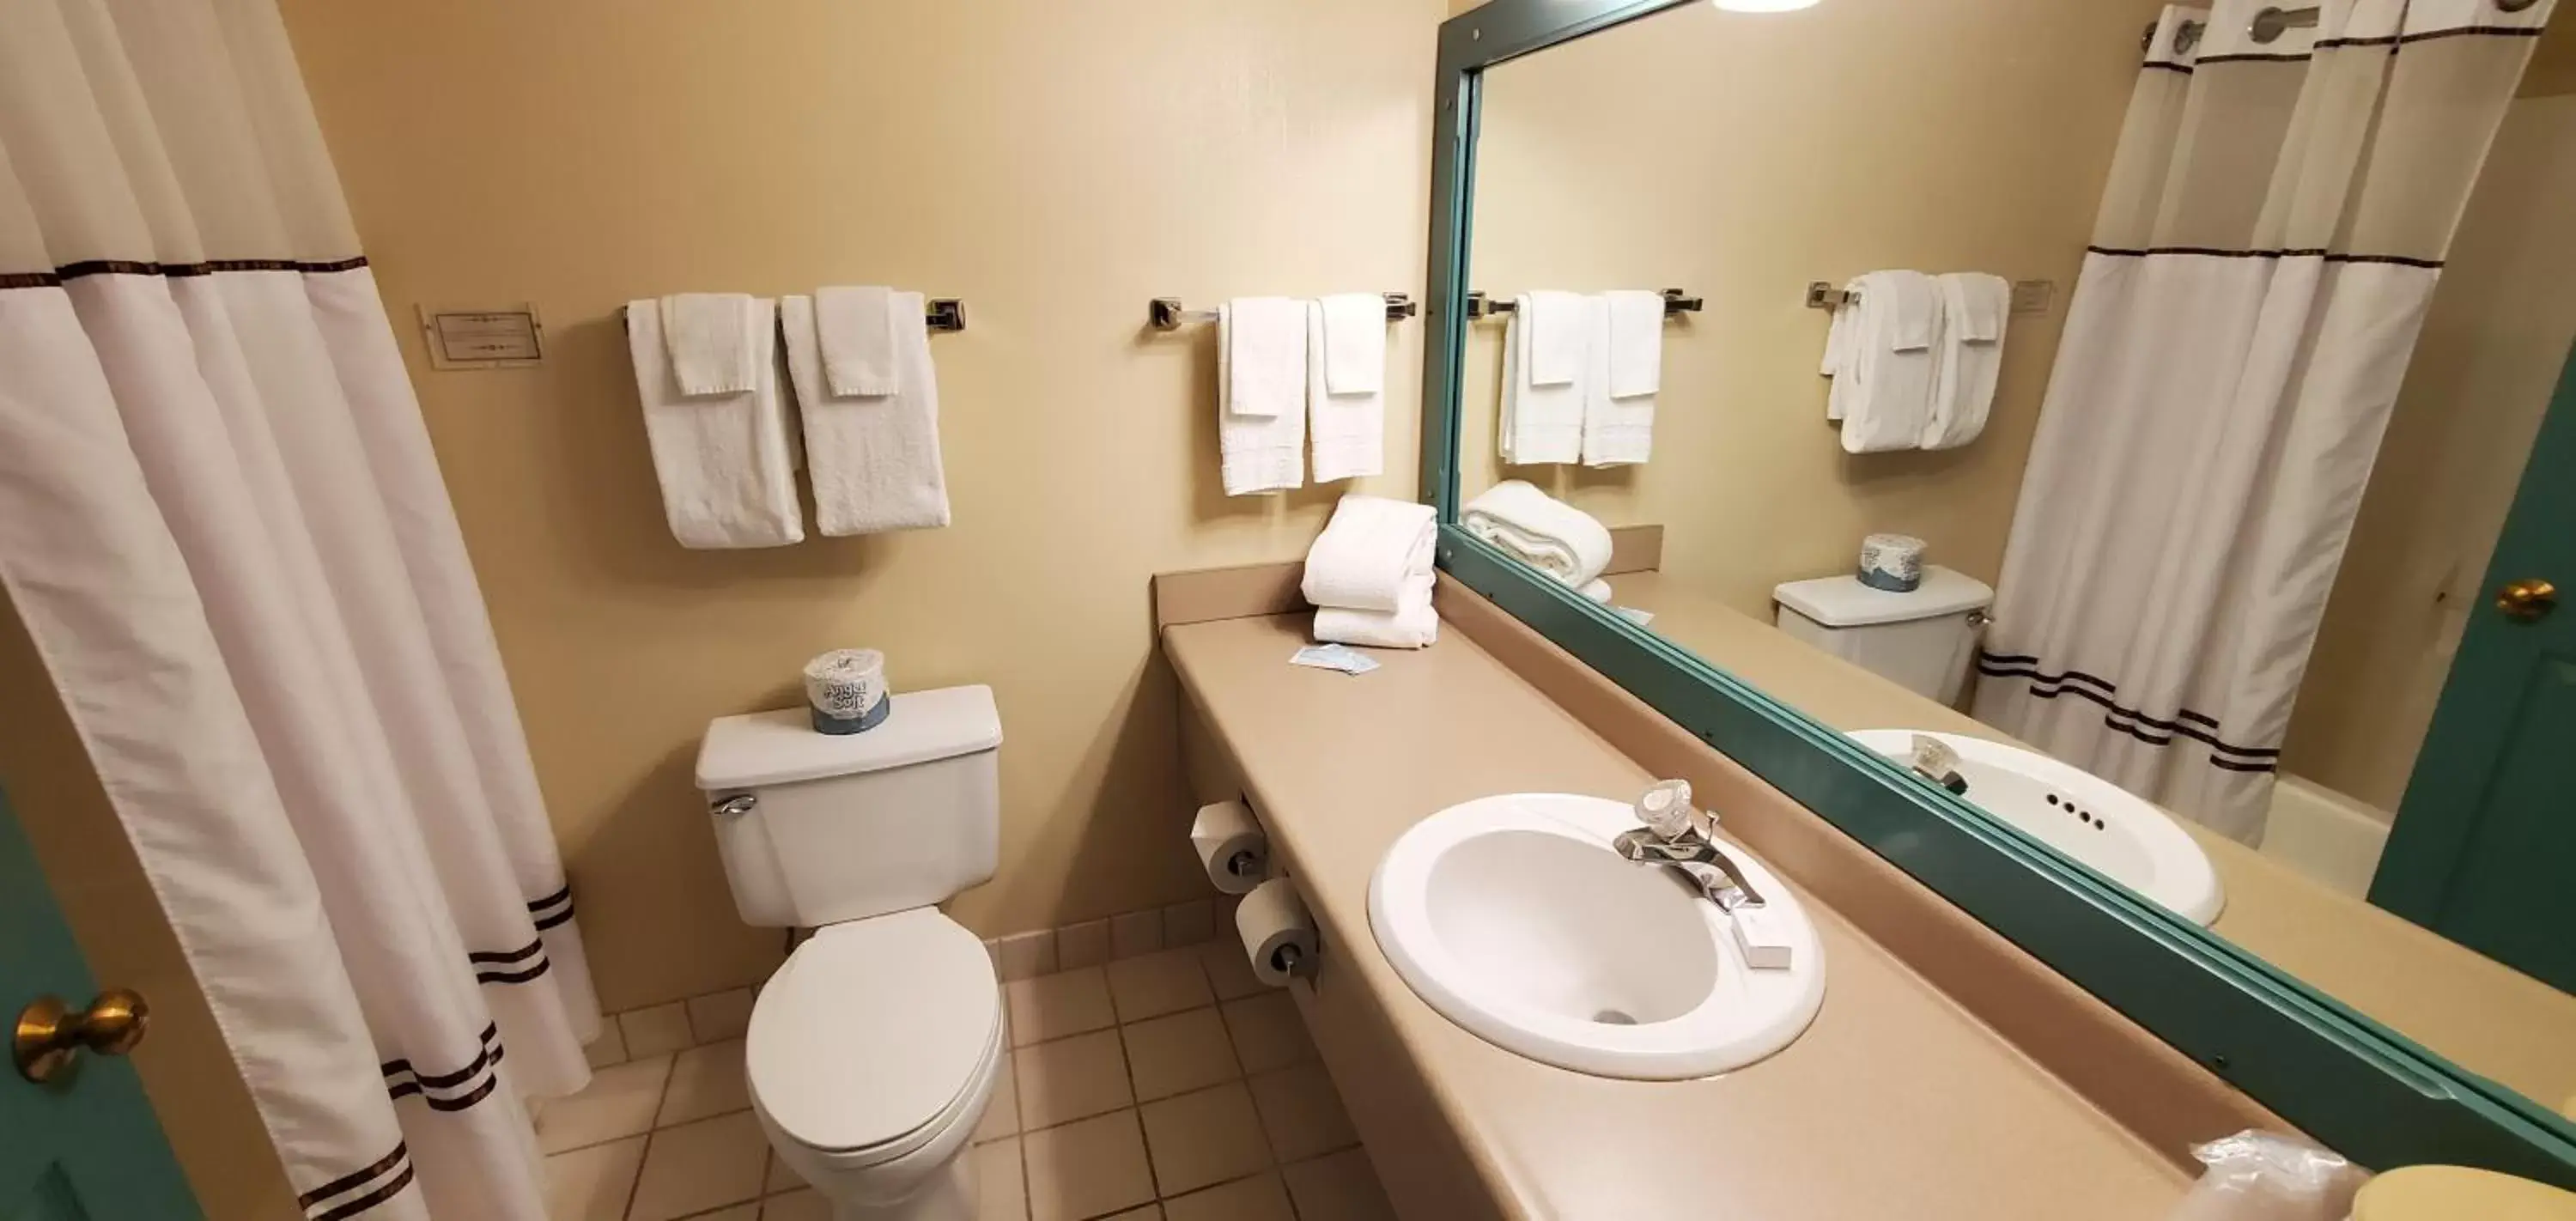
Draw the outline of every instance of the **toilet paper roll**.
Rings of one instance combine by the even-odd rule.
[[[1920,587],[1926,543],[1919,538],[1896,534],[1872,534],[1864,538],[1858,564],[1858,577],[1866,586],[1895,592],[1911,592]]]
[[[1260,884],[1268,875],[1268,847],[1265,833],[1248,807],[1238,800],[1202,806],[1196,814],[1191,832],[1192,844],[1211,882],[1224,894],[1246,894]]]
[[[884,654],[873,649],[844,649],[823,653],[808,662],[802,673],[810,704],[812,728],[821,733],[839,735],[856,733],[878,726],[891,712],[890,690],[884,676]]]
[[[1271,986],[1285,986],[1292,976],[1311,973],[1317,952],[1317,938],[1312,918],[1287,879],[1268,879],[1245,895],[1236,909],[1238,932],[1256,978]]]

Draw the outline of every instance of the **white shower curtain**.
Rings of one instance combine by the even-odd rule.
[[[581,1047],[599,1020],[566,884],[490,627],[390,326],[352,229],[273,0],[0,0],[0,580],[37,646],[192,965],[309,1219],[542,1219],[541,1168],[522,1098],[577,1090],[588,1078]]]
[[[1979,718],[2240,840],[2258,839],[2290,713],[2371,466],[2460,214],[2553,0],[2323,0],[2316,27],[2258,41],[2253,27],[2272,0],[2227,0],[2208,9],[2167,9],[2138,82],[2058,356],[2011,533],[1975,707]]]

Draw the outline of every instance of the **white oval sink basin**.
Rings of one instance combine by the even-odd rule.
[[[1491,1043],[1543,1063],[1605,1077],[1673,1081],[1707,1076],[1754,1062],[1788,1045],[1806,1028],[1822,1003],[1823,951],[1799,902],[1777,876],[1732,844],[1727,853],[1791,947],[1788,969],[1753,970],[1731,932],[1730,917],[1674,869],[1629,863],[1610,847],[1613,836],[1639,826],[1628,804],[1571,794],[1522,794],[1484,798],[1444,810],[1414,826],[1389,849],[1371,882],[1370,915],[1375,937],[1401,977],[1435,1010]]]
[[[1866,730],[1850,734],[1858,743],[1906,767],[1912,759],[1912,741],[1918,733],[1944,742],[1959,754],[1967,801],[2143,896],[2203,926],[2213,923],[2224,907],[2224,893],[2213,866],[2199,845],[2167,813],[2105,780],[2048,756],[1997,742],[1952,734],[1907,730]]]

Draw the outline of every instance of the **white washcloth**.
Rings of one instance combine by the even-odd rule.
[[[1666,315],[1665,299],[1658,291],[1618,290],[1603,294],[1609,305],[1609,398],[1626,399],[1659,393],[1663,334]]]
[[[1327,526],[1308,552],[1301,587],[1306,599],[1315,606],[1386,612],[1401,610],[1404,594],[1413,583],[1431,578],[1436,534],[1434,506],[1354,494],[1343,496]]]
[[[1578,590],[1600,577],[1611,558],[1612,542],[1608,529],[1586,513],[1549,496],[1524,481],[1510,480],[1499,483],[1466,505],[1460,514],[1462,527]]]
[[[1499,425],[1497,432],[1499,453],[1506,464],[1570,463],[1580,461],[1585,390],[1577,381],[1551,386],[1534,385],[1527,376],[1532,326],[1529,320],[1532,298],[1524,295],[1507,322]]]
[[[1589,364],[1592,335],[1587,298],[1581,294],[1558,291],[1536,291],[1521,296],[1514,315],[1528,325],[1528,342],[1524,354],[1529,384],[1542,387],[1570,385],[1583,375]]]
[[[651,454],[672,534],[685,547],[703,549],[770,547],[801,542],[805,533],[793,476],[786,406],[779,392],[774,355],[774,302],[753,301],[758,340],[749,346],[756,365],[751,389],[732,395],[687,397],[677,380],[663,330],[663,313],[655,300],[631,301],[626,313],[630,353]]]
[[[1307,304],[1307,389],[1314,478],[1318,483],[1383,474],[1385,437],[1383,375],[1386,324],[1384,298],[1349,294]],[[1376,369],[1377,376],[1368,389],[1343,389],[1362,382],[1355,372],[1338,380],[1333,371],[1346,357],[1353,363]]]
[[[1951,273],[1936,277],[1944,310],[1938,370],[1929,417],[1920,442],[1922,449],[1937,450],[1961,447],[1975,440],[1985,428],[1999,379],[2000,364],[2010,308],[2011,284],[2000,277],[1981,273]]]
[[[1287,297],[1235,298],[1221,310],[1221,339],[1229,369],[1230,413],[1240,416],[1266,419],[1300,411],[1305,405],[1307,324],[1305,303]]]
[[[902,331],[896,315],[895,292],[882,286],[826,287],[817,289],[812,302],[814,326],[831,395],[882,397],[898,394],[901,378],[897,348]]]
[[[896,390],[884,396],[836,396],[828,384],[826,349],[819,336],[819,301],[803,296],[785,296],[779,306],[792,384],[799,405],[809,475],[822,534],[840,536],[948,526],[951,519],[938,431],[938,395],[921,294],[895,291],[889,298],[897,338],[893,348]]]
[[[754,350],[767,350],[769,336],[768,311],[756,309],[753,296],[734,293],[684,293],[661,297],[658,302],[629,307],[630,315],[639,308],[654,313],[678,394],[686,396],[731,395],[753,391],[760,381]]]
[[[1304,398],[1306,315],[1302,303],[1278,298],[1289,306],[1293,344],[1267,334],[1248,343],[1238,338],[1237,301],[1219,306],[1218,412],[1222,487],[1227,496],[1236,496],[1302,487],[1306,420]],[[1237,411],[1239,383],[1236,366],[1239,358],[1253,359],[1261,364],[1261,374],[1248,379],[1257,414]],[[1271,330],[1267,305],[1254,312],[1264,317],[1263,332]],[[1284,391],[1286,411],[1275,397]]]
[[[1331,607],[1317,609],[1312,633],[1318,641],[1386,648],[1424,648],[1437,641],[1439,622],[1432,603],[1433,578],[1426,574],[1408,584],[1401,604],[1393,611],[1373,611]]]
[[[1860,300],[1838,311],[1827,347],[1826,371],[1835,378],[1827,415],[1842,422],[1842,446],[1852,454],[1918,448],[1929,416],[1938,370],[1942,299],[1935,280],[1921,272],[1875,271],[1852,282],[1851,287]]]
[[[1582,462],[1591,467],[1643,464],[1651,457],[1655,396],[1650,393],[1621,398],[1611,394],[1617,376],[1614,330],[1614,303],[1609,296],[1587,298],[1592,338],[1590,364],[1583,382],[1585,392],[1582,437]],[[1655,326],[1660,327],[1660,297],[1656,298]]]

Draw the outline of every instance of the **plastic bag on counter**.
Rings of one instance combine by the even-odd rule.
[[[2194,1147],[2193,1153],[2208,1169],[2171,1216],[2170,1221],[2346,1221],[2355,1195],[2371,1175],[2338,1154],[2297,1137],[2250,1130]]]

